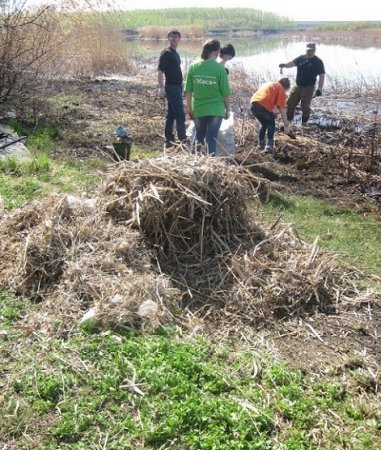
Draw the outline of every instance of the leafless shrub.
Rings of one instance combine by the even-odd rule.
[[[0,2],[0,102],[3,103],[16,94],[18,98],[30,97],[38,85],[54,66],[53,56],[59,42],[58,38],[60,27],[56,10],[51,6],[42,6],[34,10],[25,9],[25,0],[7,0]]]

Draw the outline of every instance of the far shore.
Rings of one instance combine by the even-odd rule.
[[[276,35],[285,39],[300,41],[311,41],[329,44],[350,44],[358,46],[368,46],[381,47],[381,28],[372,28],[374,29],[351,30],[318,30],[314,29],[294,30],[251,30],[247,29],[239,30],[206,30],[200,35],[183,36],[183,40],[201,40],[211,36],[228,36],[237,37],[260,36],[265,36]],[[139,31],[129,30],[124,30],[126,37],[130,39],[153,40],[165,40],[165,37],[158,39],[148,35],[144,35],[144,30]]]

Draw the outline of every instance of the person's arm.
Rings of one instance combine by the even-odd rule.
[[[284,124],[285,128],[289,127],[290,124],[289,123],[288,118],[287,120],[286,108],[279,108],[279,110],[283,124]]]
[[[158,70],[158,83],[159,89],[163,89],[164,87],[164,73],[160,70]]]
[[[291,61],[287,63],[283,63],[279,64],[279,67],[282,68],[291,68],[296,66],[295,62],[293,61]]]
[[[192,100],[192,97],[193,93],[191,92],[187,93],[186,94],[186,101],[188,114],[190,119],[193,120]]]
[[[322,91],[323,89],[324,84],[325,80],[325,73],[323,73],[319,75],[318,88],[318,90]]]
[[[230,97],[224,97],[225,113],[225,119],[228,119],[229,118],[230,106]]]
[[[158,95],[160,99],[165,99],[166,95],[164,85],[164,73],[160,70],[158,70],[158,87],[159,85],[158,91]]]

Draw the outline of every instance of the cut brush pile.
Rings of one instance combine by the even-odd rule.
[[[3,257],[0,263],[0,284],[20,295],[45,302],[47,314],[60,318],[62,323],[77,321],[85,314],[102,326],[122,326],[155,325],[170,320],[183,320],[190,309],[194,314],[220,321],[255,323],[316,311],[334,311],[345,305],[370,301],[370,294],[364,295],[356,289],[356,279],[361,275],[339,265],[334,256],[319,252],[317,247],[302,243],[287,229],[281,230],[276,226],[266,229],[257,223],[247,207],[256,197],[256,189],[261,181],[244,168],[231,165],[220,159],[187,155],[135,162],[127,161],[114,166],[103,183],[97,199],[93,201],[62,196],[28,204],[5,216],[0,223],[1,248]],[[49,327],[48,317],[40,317],[45,327]]]
[[[169,312],[166,307],[178,300],[178,292],[172,288],[171,282],[159,273],[151,263],[151,256],[138,233],[115,224],[100,214],[95,201],[75,198],[68,196],[53,196],[42,201],[29,203],[6,216],[0,223],[1,249],[3,257],[0,263],[0,284],[17,294],[34,300],[45,302],[46,317],[39,317],[38,327],[50,331],[55,318],[60,318],[65,324],[81,319],[85,313],[102,326],[124,325],[129,326],[149,318],[149,323],[155,323],[159,320],[165,320]]]

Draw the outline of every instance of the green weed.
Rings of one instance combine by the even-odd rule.
[[[50,153],[56,146],[57,140],[59,139],[60,135],[58,127],[55,125],[51,125],[48,127],[43,126],[35,128],[36,127],[29,127],[22,122],[16,119],[10,119],[10,125],[16,133],[20,136],[27,136],[26,144],[32,153]]]
[[[38,130],[28,137],[27,141],[27,145],[30,150],[35,153],[38,152],[42,152],[49,153],[56,147],[59,134],[58,128],[54,127],[50,127],[52,128],[46,129]]]
[[[2,324],[9,325],[13,322],[20,318],[23,310],[23,302],[19,299],[9,294],[5,290],[0,289],[0,325]]]
[[[109,449],[127,448],[179,448],[189,450],[236,449],[251,450],[308,449],[331,450],[343,447],[342,442],[348,442],[347,449],[375,449],[380,443],[377,425],[377,410],[371,402],[365,408],[361,398],[334,380],[321,379],[317,374],[313,378],[257,354],[260,367],[255,380],[247,366],[253,355],[249,352],[233,352],[229,344],[222,346],[200,339],[189,341],[181,340],[175,329],[170,329],[157,335],[145,336],[130,334],[117,336],[112,333],[92,334],[81,332],[65,340],[40,338],[32,340],[22,348],[21,337],[18,346],[20,357],[17,362],[9,358],[4,359],[9,368],[12,360],[15,377],[2,393],[7,406],[6,416],[0,416],[0,427],[4,441],[16,440],[22,448],[26,441],[20,431],[30,420],[43,436],[43,443],[33,446],[42,450],[60,448],[94,448],[102,441]],[[28,445],[38,438],[28,429]],[[9,419],[17,404],[22,405],[19,414]],[[331,428],[340,427],[341,433],[332,433]],[[8,350],[14,347],[14,343],[8,342]]]
[[[13,177],[8,175],[0,174],[0,195],[4,201],[4,205],[6,209],[11,209],[18,206],[27,201],[39,197],[39,195],[42,184],[36,176]]]

